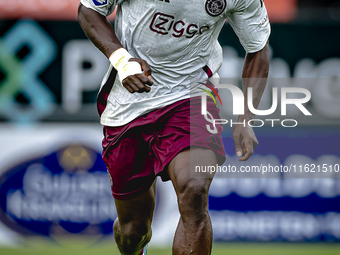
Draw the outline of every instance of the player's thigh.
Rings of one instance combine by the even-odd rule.
[[[149,136],[140,128],[130,128],[119,130],[120,127],[106,127],[104,130],[105,137],[103,143],[104,150],[103,153],[103,157],[109,176],[111,187],[113,197],[118,200],[125,200],[133,198],[145,193],[149,190],[156,178],[154,171],[154,161],[153,157],[149,155],[150,150],[148,143],[144,140],[144,136]]]
[[[198,166],[202,167],[209,166],[216,166],[217,162],[216,154],[212,150],[204,148],[198,147],[188,149],[181,152],[171,161],[168,167],[168,173],[172,182],[176,192],[179,199],[184,199],[183,196],[187,196],[187,199],[192,199],[192,197],[203,192],[206,193],[209,191],[210,185],[215,174],[206,173],[202,173],[202,175],[198,175],[192,176],[193,171],[195,171],[195,167]]]
[[[136,197],[129,199],[115,199],[116,210],[117,210],[119,224],[124,232],[133,232],[137,231],[146,234],[149,230],[151,226],[155,204],[156,190],[155,191],[156,180],[151,187],[144,193]]]

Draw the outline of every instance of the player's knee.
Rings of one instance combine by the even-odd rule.
[[[130,222],[120,226],[120,242],[119,246],[125,253],[130,254],[128,253],[133,253],[138,249],[139,249],[149,242],[151,238],[151,226],[148,224],[140,222]]]
[[[139,222],[131,221],[133,222],[126,223],[123,225],[121,225],[121,231],[123,235],[128,236],[133,236],[137,237],[138,236],[143,237],[147,235],[151,232],[151,226],[148,224],[143,222]]]
[[[211,180],[207,179],[202,179],[196,178],[198,179],[191,179],[184,183],[184,185],[179,189],[178,196],[179,210],[183,219],[187,217],[199,220],[200,217],[205,217],[208,210],[208,196]]]

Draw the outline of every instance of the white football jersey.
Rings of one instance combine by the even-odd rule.
[[[110,89],[105,108],[101,114],[101,124],[108,126],[121,126],[146,113],[191,96],[190,89],[197,80],[205,79],[217,73],[222,63],[222,49],[217,40],[226,18],[239,38],[246,52],[250,53],[259,51],[265,46],[270,34],[270,26],[265,6],[262,0],[196,0],[192,1],[174,0],[80,0],[85,7],[90,8],[105,16],[109,15],[114,11],[115,5],[118,5],[114,27],[116,35],[126,50],[134,57],[146,60],[152,71],[152,79],[154,83],[149,93],[131,93],[122,86],[118,78],[109,79],[113,67],[111,65],[102,83],[102,87],[109,85]]]

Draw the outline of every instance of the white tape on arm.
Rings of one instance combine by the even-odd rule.
[[[141,67],[139,63],[134,61],[130,62],[129,61],[130,58],[134,58],[123,48],[119,48],[111,54],[109,60],[114,67],[117,71],[121,82],[127,77],[134,74],[143,73]]]

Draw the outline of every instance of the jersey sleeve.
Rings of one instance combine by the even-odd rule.
[[[81,4],[88,8],[93,10],[104,16],[108,16],[112,14],[115,8],[115,6],[121,2],[123,1],[121,0],[80,0]]]
[[[238,37],[242,45],[247,53],[253,53],[259,51],[264,48],[269,37],[271,30],[268,16],[266,8],[263,0],[239,0],[234,2],[234,8],[227,13],[227,18],[234,31]]]

